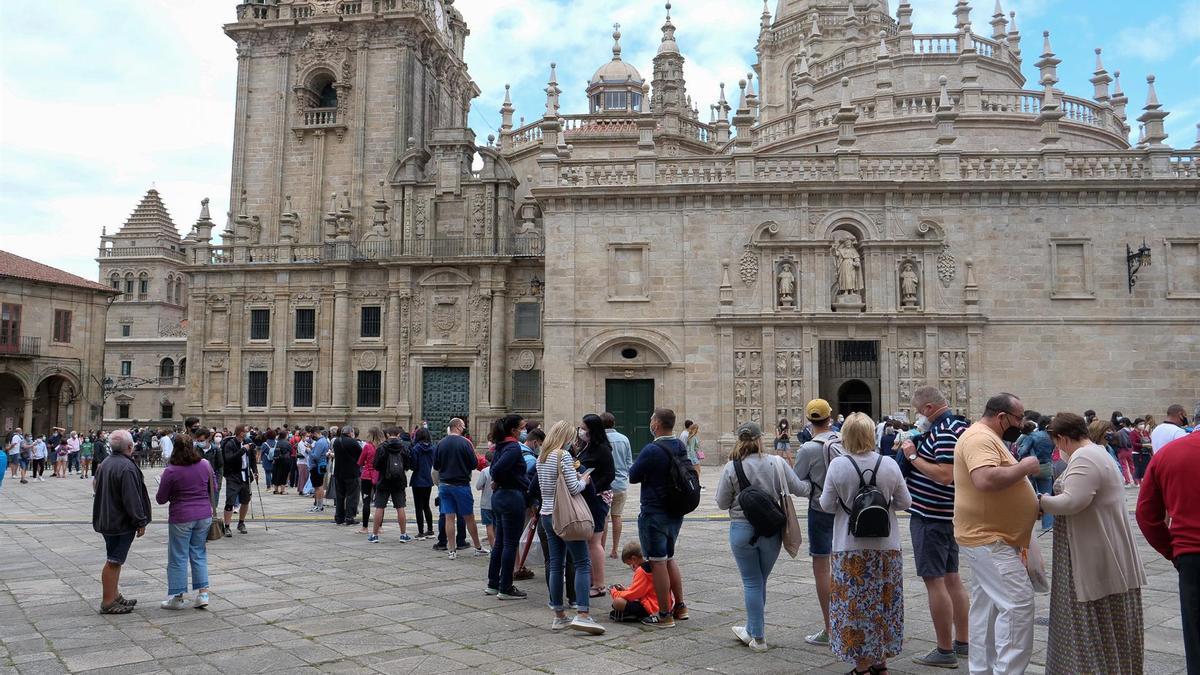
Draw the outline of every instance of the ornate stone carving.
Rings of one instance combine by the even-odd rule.
[[[759,379],[752,379],[750,382],[750,406],[757,406],[761,405],[762,395],[762,381]]]
[[[259,353],[257,353],[250,356],[247,360],[247,368],[254,370],[263,370],[267,369],[269,362],[267,355]]]
[[[782,262],[777,275],[777,306],[782,307],[794,307],[796,304],[795,298],[796,286],[796,279],[793,266],[790,262]]]
[[[910,360],[907,352],[901,351],[898,356],[898,372],[901,377],[907,377],[910,373]]]
[[[944,287],[948,289],[955,276],[956,270],[956,263],[955,258],[949,251],[949,245],[945,243],[937,259],[938,277]]]
[[[923,351],[917,351],[913,357],[913,374],[917,377],[925,377],[925,357]]]
[[[750,352],[750,376],[757,378],[762,376],[762,366],[761,353],[757,351]]]
[[[431,320],[432,327],[445,335],[453,331],[459,326],[461,311],[457,305],[458,297],[448,296],[435,298]]]
[[[536,355],[530,350],[522,350],[518,355],[516,361],[516,367],[518,370],[527,371],[532,370],[536,364]]]
[[[939,377],[946,378],[952,376],[953,373],[951,365],[951,356],[949,352],[942,351],[939,355]]]
[[[965,377],[967,373],[967,366],[964,352],[958,352],[955,356],[955,374],[959,377]]]
[[[747,371],[746,354],[744,351],[736,351],[734,357],[734,365],[735,377],[744,377]]]
[[[747,405],[748,395],[748,386],[746,381],[741,379],[735,380],[735,404],[741,406]]]
[[[788,370],[788,365],[787,352],[781,351],[776,352],[776,368],[775,372],[777,378],[783,378],[787,376]]]
[[[919,294],[919,277],[916,269],[916,265],[913,261],[909,260],[902,263],[899,275],[899,285],[901,292],[901,307],[912,308],[916,308],[920,306]]]
[[[418,238],[423,238],[425,233],[426,215],[426,208],[424,199],[417,198],[414,208],[414,236]]]
[[[298,354],[292,356],[292,363],[294,368],[302,370],[308,369],[312,367],[315,361],[314,356],[310,354]]]
[[[472,335],[472,341],[479,351],[479,379],[481,387],[486,391],[489,386],[490,374],[490,347],[489,334],[491,327],[491,309],[493,300],[490,295],[479,295],[471,298],[470,303],[470,328]]]
[[[226,359],[225,355],[219,354],[208,354],[205,358],[205,368],[209,371],[221,371],[226,369]]]
[[[378,365],[378,354],[374,351],[363,351],[359,357],[359,365],[364,370],[375,370]]]
[[[793,377],[801,377],[803,373],[803,352],[799,351],[793,351],[791,354],[791,368]]]
[[[472,198],[472,213],[471,218],[473,233],[475,237],[481,237],[484,233],[484,221],[485,207],[484,200],[481,195],[477,195]]]
[[[423,293],[418,293],[412,297],[412,343],[416,343],[420,342],[424,335],[425,327],[425,302]]]
[[[743,284],[748,286],[753,284],[757,281],[759,269],[759,256],[752,246],[747,245],[739,260],[739,273]]]
[[[835,240],[831,247],[831,251],[835,264],[835,304],[861,304],[865,287],[863,275],[861,255],[857,247],[857,240],[852,236],[845,236]]]

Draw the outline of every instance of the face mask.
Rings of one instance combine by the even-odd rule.
[[[213,441],[219,444],[222,440],[222,437],[218,435],[214,437]]]
[[[578,432],[578,438],[586,442],[588,439],[588,432],[584,429],[580,429]]]
[[[1147,428],[1145,424],[1140,424],[1139,426],[1138,424],[1138,429],[1143,431]]]
[[[199,449],[207,449],[209,443],[200,441],[195,441],[193,446]]]
[[[526,431],[522,430],[519,435],[519,440],[522,444],[526,442],[528,437],[528,433]]]
[[[1020,426],[1013,426],[1006,429],[1002,435],[1003,440],[1008,443],[1014,443],[1019,439],[1022,433]]]
[[[922,433],[924,433],[928,431],[930,424],[928,418],[924,415],[919,415],[915,423],[915,427]]]

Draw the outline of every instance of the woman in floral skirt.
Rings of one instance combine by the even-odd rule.
[[[823,492],[820,498],[821,509],[835,513],[832,553],[832,588],[830,604],[830,645],[835,656],[856,665],[850,675],[888,673],[887,660],[901,653],[903,641],[903,560],[900,548],[900,532],[894,513],[908,508],[913,501],[896,461],[875,452],[875,424],[866,414],[854,413],[845,420],[841,432],[842,443],[849,454],[838,456],[829,463]],[[869,483],[873,480],[888,503],[889,532],[887,537],[859,538],[850,533],[850,508],[862,481]]]

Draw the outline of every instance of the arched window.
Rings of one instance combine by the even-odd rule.
[[[174,302],[178,305],[182,305],[183,289],[183,282],[182,278],[177,278],[175,282],[174,297]]]
[[[178,364],[177,373],[179,378],[182,380],[186,377],[186,358],[181,358]]]
[[[336,108],[338,105],[338,95],[332,79],[327,79],[321,84],[317,90],[318,94],[318,107],[323,108]]]
[[[143,299],[147,297],[149,292],[149,278],[147,273],[143,272],[139,276],[139,280],[138,291],[139,299]]]
[[[131,272],[127,272],[125,276],[124,291],[126,298],[124,299],[131,299],[135,291],[135,282],[133,274]]]
[[[159,369],[160,371],[159,377],[161,381],[169,381],[175,377],[175,366],[174,361],[168,357],[161,360]]]
[[[118,273],[115,272],[110,275],[110,282],[111,286],[114,290],[121,291],[121,281],[120,277]]]

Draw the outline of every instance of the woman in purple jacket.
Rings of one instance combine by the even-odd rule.
[[[198,592],[193,606],[198,609],[208,607],[209,596],[206,548],[207,536],[212,519],[213,509],[210,494],[215,488],[212,469],[203,456],[203,450],[186,435],[179,440],[161,477],[155,500],[161,505],[169,503],[169,531],[167,572],[169,597],[160,604],[163,609],[177,610],[185,607],[189,564],[191,569],[192,587]]]

